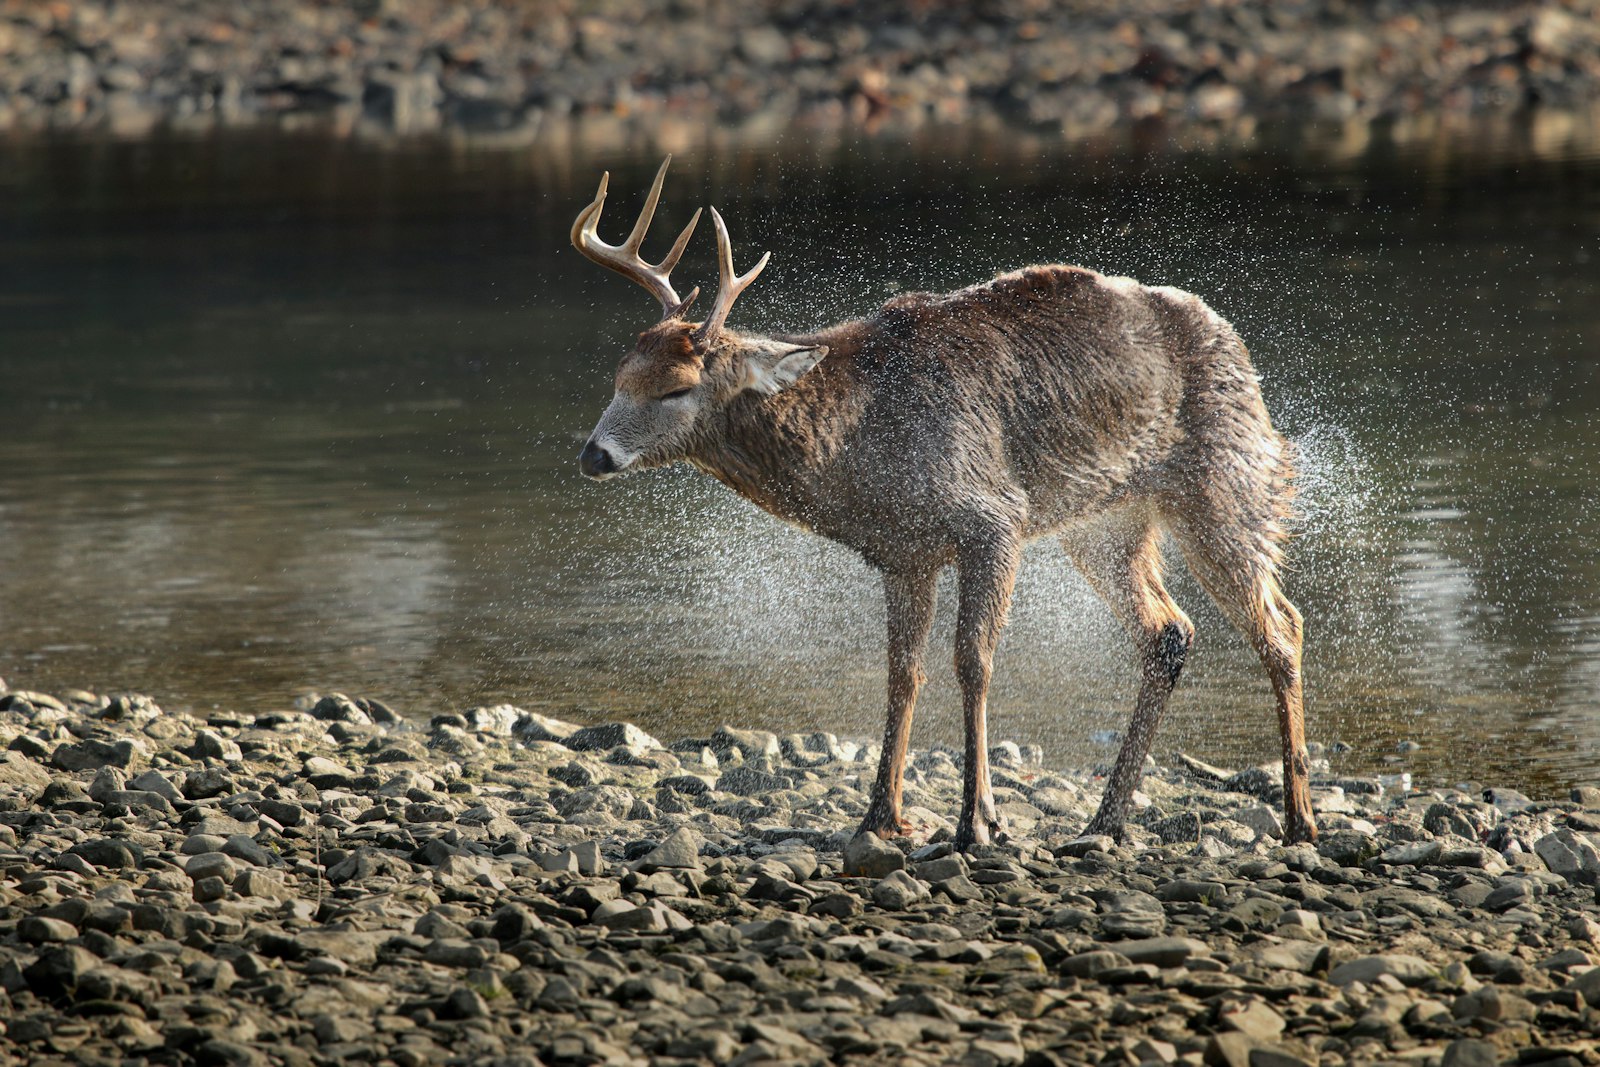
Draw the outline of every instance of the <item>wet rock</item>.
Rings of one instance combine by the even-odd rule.
[[[1551,871],[1577,883],[1591,885],[1600,880],[1600,850],[1589,836],[1569,829],[1563,829],[1541,837],[1534,845],[1535,852]]]
[[[775,733],[758,730],[742,730],[723,725],[712,734],[709,740],[709,746],[718,757],[725,759],[736,751],[743,760],[775,759],[781,756],[781,745]]]
[[[872,889],[873,900],[881,907],[893,911],[904,911],[916,904],[931,899],[928,887],[902,870],[893,870],[882,878]]]
[[[854,836],[844,850],[843,865],[845,876],[881,879],[893,872],[903,870],[906,864],[905,855],[897,848],[870,832],[863,832]]]
[[[372,725],[372,719],[357,703],[344,694],[334,693],[321,698],[311,709],[310,714],[318,720],[328,722],[340,722],[353,725]]]
[[[516,720],[512,728],[515,736],[526,742],[550,742],[563,743],[582,728],[578,725],[532,712],[523,712]]]
[[[68,771],[96,770],[105,767],[128,768],[145,759],[145,749],[142,743],[135,739],[123,739],[113,742],[91,738],[77,743],[59,745],[50,760],[58,768]]]
[[[144,850],[125,842],[110,838],[96,838],[77,843],[68,850],[68,854],[81,857],[95,867],[104,870],[128,870],[137,867]]]
[[[33,963],[23,968],[22,975],[30,989],[42,996],[51,997],[73,994],[89,974],[99,966],[99,961],[86,949],[72,945],[54,945],[45,949]]]
[[[1163,968],[1180,966],[1192,956],[1209,956],[1211,951],[1204,943],[1192,938],[1180,937],[1158,937],[1118,942],[1115,950],[1134,964],[1150,964]]]
[[[778,775],[767,773],[748,767],[735,767],[724,771],[718,779],[716,787],[718,791],[741,796],[762,796],[791,787],[789,779]]]
[[[1132,962],[1119,952],[1112,950],[1096,950],[1070,956],[1062,962],[1061,968],[1064,973],[1081,978],[1094,978],[1106,971],[1129,966]]]
[[[700,846],[699,837],[691,830],[685,827],[675,831],[638,861],[638,869],[646,873],[662,869],[697,869],[702,866],[699,858]]]
[[[1384,976],[1390,976],[1407,985],[1419,984],[1438,974],[1438,967],[1414,956],[1399,953],[1361,957],[1332,968],[1329,974],[1329,981],[1336,985],[1346,985],[1357,982],[1369,984]]]
[[[1140,892],[1115,892],[1110,894],[1104,904],[1104,913],[1100,918],[1101,935],[1106,939],[1140,939],[1155,938],[1166,930],[1166,916],[1160,902],[1152,895]]]
[[[580,751],[608,751],[620,746],[636,750],[652,750],[664,748],[660,742],[631,723],[617,722],[581,728],[564,739],[567,747]]]
[[[1286,1024],[1282,1016],[1261,1000],[1251,999],[1244,1002],[1224,1006],[1218,1011],[1217,1018],[1219,1026],[1245,1035],[1257,1043],[1268,1044],[1277,1040],[1284,1031]]]
[[[1453,1041],[1445,1047],[1441,1061],[1441,1067],[1498,1067],[1502,1059],[1497,1048],[1489,1042],[1472,1038],[1461,1038]]]
[[[1341,830],[1322,836],[1316,844],[1316,852],[1325,859],[1342,867],[1357,867],[1378,854],[1378,844],[1375,838],[1369,834],[1354,830]]]
[[[1506,992],[1495,986],[1484,987],[1456,998],[1450,1010],[1457,1020],[1486,1020],[1494,1022],[1529,1022],[1537,1015],[1534,1005],[1525,998]]]
[[[16,933],[25,943],[33,945],[68,942],[74,940],[78,935],[78,930],[70,923],[60,919],[32,915],[24,917],[17,923]]]
[[[235,741],[225,738],[213,730],[202,729],[196,731],[194,745],[192,750],[196,758],[208,758],[228,762],[239,762],[243,760],[243,752]]]

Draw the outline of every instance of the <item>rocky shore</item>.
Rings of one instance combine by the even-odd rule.
[[[423,0],[303,0],[38,3],[0,0],[0,130],[93,129],[134,136],[165,126],[316,125],[344,133],[416,134],[444,130],[536,141],[544,129],[587,119],[776,131],[792,125],[912,128],[925,124],[989,122],[1078,135],[1137,122],[1224,124],[1261,118],[1375,120],[1413,115],[1583,108],[1600,99],[1600,0],[1504,4],[1295,0],[1265,5],[1243,0],[1080,0],[1070,3],[862,0],[764,0],[752,3],[537,0],[495,5]]]
[[[1600,789],[1542,803],[1499,788],[1481,794],[1319,774],[1314,781],[1324,836],[1316,846],[1282,847],[1270,768],[1220,769],[1191,759],[1147,772],[1128,844],[1076,836],[1098,799],[1094,772],[1049,771],[1028,747],[996,745],[996,797],[1012,831],[1008,842],[962,857],[946,845],[960,791],[958,760],[940,749],[915,753],[906,797],[918,838],[893,844],[851,835],[866,804],[876,745],[731,728],[665,745],[627,723],[581,727],[500,705],[408,723],[379,702],[331,695],[305,709],[257,715],[165,713],[148,697],[9,691],[0,700],[0,1064],[622,1064],[889,1063],[1034,1064],[1600,1064],[1600,904]]]

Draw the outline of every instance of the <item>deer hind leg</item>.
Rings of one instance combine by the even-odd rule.
[[[906,574],[887,573],[885,579],[888,638],[888,708],[884,743],[872,800],[858,832],[873,832],[885,838],[908,832],[911,826],[901,817],[901,795],[911,722],[919,688],[926,680],[922,665],[937,598],[934,572]]]
[[[1006,535],[981,544],[963,547],[958,554],[959,588],[955,665],[963,701],[965,734],[963,801],[955,838],[956,847],[962,850],[991,842],[1001,829],[994,807],[989,773],[986,722],[987,691],[992,673],[994,653],[1006,619],[1020,556],[1020,545]]]
[[[1130,632],[1141,659],[1141,680],[1133,716],[1103,793],[1101,804],[1085,832],[1123,839],[1127,813],[1157,729],[1193,641],[1194,626],[1169,595],[1163,584],[1159,527],[1146,518],[1130,518],[1109,530],[1099,527],[1064,536],[1062,542],[1073,561]]]
[[[1192,516],[1173,527],[1191,571],[1237,629],[1248,639],[1267,671],[1276,699],[1284,770],[1286,843],[1315,841],[1317,834],[1309,793],[1309,759],[1305,744],[1301,673],[1302,615],[1283,593],[1279,581],[1281,531],[1274,517],[1255,523],[1241,522],[1239,508],[1213,508],[1209,524]]]

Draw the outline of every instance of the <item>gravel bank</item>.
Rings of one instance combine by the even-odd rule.
[[[997,800],[1014,830],[1012,841],[963,858],[942,845],[960,797],[957,764],[942,750],[917,752],[907,789],[908,815],[926,828],[915,845],[852,840],[876,746],[733,729],[665,746],[626,723],[579,728],[501,705],[408,725],[379,703],[328,696],[307,711],[202,717],[161,711],[148,697],[8,692],[0,706],[0,1063],[322,1064],[720,1064],[856,1062],[999,1064],[1591,1064],[1600,1062],[1599,970],[1600,789],[1541,804],[1507,790],[1390,792],[1378,780],[1317,778],[1323,840],[1315,847],[1278,845],[1274,773],[1255,767],[1235,773],[1192,761],[1148,772],[1130,845],[1074,837],[1098,799],[1093,775],[1045,770],[1029,750],[997,745]]]
[[[1583,106],[1600,98],[1600,0],[1509,4],[1300,0],[1264,5],[1242,0],[1139,0],[1067,3],[865,0],[765,0],[749,3],[536,0],[492,6],[413,0],[326,3],[313,0],[168,0],[162,3],[0,1],[0,129],[90,129],[137,136],[163,125],[321,124],[340,132],[415,134],[443,129],[537,140],[542,126],[593,117],[779,130],[789,125],[894,127],[990,121],[1079,134],[1146,120],[1217,125],[1269,117],[1343,120]]]

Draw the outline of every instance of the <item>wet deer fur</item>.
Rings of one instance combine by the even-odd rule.
[[[1301,617],[1278,583],[1293,478],[1291,446],[1272,428],[1246,348],[1229,325],[1193,294],[1062,265],[1032,266],[953,293],[900,295],[867,317],[804,335],[740,335],[723,324],[733,299],[764,267],[734,279],[727,230],[715,212],[723,284],[712,317],[695,325],[666,278],[695,224],[691,222],[665,262],[653,268],[636,254],[667,167],[665,162],[632,237],[620,247],[593,238],[605,188],[573,226],[574,243],[591,258],[642,283],[662,301],[664,319],[641,335],[616,372],[616,394],[579,459],[592,478],[685,460],[776,516],[852,548],[883,574],[888,619],[888,718],[881,761],[863,829],[887,836],[910,830],[900,811],[903,772],[940,569],[954,564],[959,576],[955,665],[963,698],[965,743],[963,803],[955,837],[961,847],[988,842],[1000,830],[989,785],[986,695],[1022,549],[1030,540],[1053,535],[1131,634],[1142,665],[1135,711],[1097,812],[1085,832],[1119,837],[1152,739],[1193,640],[1193,625],[1163,586],[1161,542],[1170,533],[1199,582],[1257,651],[1276,697],[1285,775],[1286,838],[1314,840],[1301,697]]]

